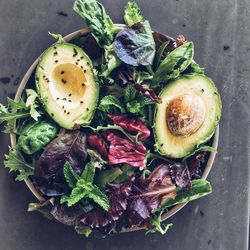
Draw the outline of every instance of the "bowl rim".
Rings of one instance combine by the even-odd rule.
[[[23,92],[30,77],[36,68],[37,65],[43,53],[40,54],[32,64],[27,71],[21,81],[17,90],[14,100],[17,101],[19,100]],[[185,206],[189,203],[187,202],[182,204],[176,205],[173,208],[166,212],[162,214],[161,220],[162,222],[168,219],[178,212],[179,211]],[[205,168],[203,173],[201,179],[206,180],[210,172],[213,165],[216,154],[217,153],[211,152]],[[39,194],[32,183],[28,177],[27,179],[23,180],[33,195],[37,198],[39,202],[43,202],[47,200]],[[82,28],[67,35],[62,38],[66,41],[68,41],[72,39],[77,36],[86,34],[90,32],[91,31],[87,28]],[[213,136],[212,147],[216,149],[217,149],[218,145],[219,137],[219,125],[218,125]],[[11,147],[14,148],[16,147],[16,134],[12,133],[10,135]],[[127,229],[121,232],[130,232],[145,229],[141,227],[135,227],[133,228]],[[122,28],[126,27],[126,25],[122,24],[115,24],[118,26]]]

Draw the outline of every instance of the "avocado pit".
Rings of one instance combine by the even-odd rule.
[[[193,94],[184,94],[173,98],[170,102],[167,109],[167,123],[169,131],[175,136],[188,136],[196,132],[202,125],[205,119],[206,109],[205,103],[200,96]]]

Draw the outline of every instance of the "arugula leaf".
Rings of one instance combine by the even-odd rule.
[[[57,43],[65,43],[65,41],[62,36],[63,35],[59,34],[48,32],[49,34],[50,35],[55,39],[57,40]]]
[[[182,72],[190,65],[193,59],[194,53],[194,46],[192,42],[187,42],[175,49],[167,55],[165,59],[162,61],[154,75],[153,82],[150,87],[158,87],[160,83],[164,83],[171,79],[177,78],[180,74]]]
[[[147,231],[147,233],[153,233],[158,232],[163,235],[174,225],[171,223],[170,223],[166,225],[161,225],[161,218],[162,212],[161,212],[158,214],[156,213],[151,216],[150,219],[150,223],[152,224],[153,228]]]
[[[198,179],[192,181],[192,188],[188,190],[177,187],[177,195],[175,199],[166,201],[157,211],[162,211],[162,210],[167,208],[178,204],[182,204],[190,201],[198,199],[211,193],[212,192],[212,188],[210,182],[206,180]]]
[[[64,171],[63,171],[65,179],[69,187],[73,189],[76,185],[78,179],[80,178],[73,169],[70,163],[68,162],[67,161],[64,165]]]
[[[138,23],[126,29],[121,30],[116,36],[114,43],[115,49],[116,54],[121,61],[129,65],[136,66],[142,65],[146,66],[148,65],[152,65],[154,59],[155,53],[155,43],[153,38],[152,31],[150,25],[148,21],[144,21],[143,23]]]
[[[36,122],[38,119],[41,115],[38,111],[37,108],[39,107],[38,94],[32,89],[26,89],[27,98],[26,103],[26,107],[29,108],[30,112],[30,115]]]
[[[122,104],[118,98],[114,96],[110,95],[103,97],[101,101],[100,102],[98,109],[102,111],[107,113],[111,113],[111,107],[114,107],[119,109],[122,114],[123,112],[124,114],[125,110]]]
[[[114,25],[111,19],[107,14],[102,4],[101,4],[95,0],[76,0],[73,8],[75,12],[79,14],[82,18],[84,18],[92,34],[96,40],[100,47],[104,47],[106,45],[110,45],[113,41],[114,34],[116,33],[119,28],[115,26]]]
[[[20,172],[18,176],[16,178],[17,181],[21,181],[27,178],[32,175],[33,175],[34,167],[26,162],[23,156],[19,150],[17,149],[9,148],[9,154],[7,155],[5,155],[6,160],[4,162],[5,167],[9,169],[9,172],[14,172],[18,171]]]
[[[125,7],[124,12],[124,19],[125,23],[129,26],[131,26],[136,23],[144,22],[144,18],[143,17],[140,13],[141,12],[140,7],[136,4],[138,3],[132,2],[128,2]]]
[[[114,183],[119,184],[123,183],[127,181],[133,176],[135,171],[135,167],[132,166],[128,164],[126,164],[122,166],[120,170],[123,172],[114,180]]]

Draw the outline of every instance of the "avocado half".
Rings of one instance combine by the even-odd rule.
[[[156,105],[154,125],[155,144],[157,151],[161,154],[171,158],[182,158],[193,152],[199,145],[205,143],[212,137],[220,119],[222,106],[220,96],[217,89],[212,80],[203,75],[186,75],[169,83],[161,92],[159,96],[162,98],[162,103]]]
[[[99,95],[99,86],[93,70],[92,62],[85,52],[79,47],[69,43],[62,42],[56,44],[49,48],[43,53],[36,70],[36,83],[37,91],[43,104],[45,109],[55,122],[56,122],[62,127],[68,129],[73,129],[77,124],[81,125],[85,125],[90,123],[96,107]]]

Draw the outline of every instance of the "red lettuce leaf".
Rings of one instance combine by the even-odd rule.
[[[82,214],[81,221],[82,223],[88,225],[92,228],[97,228],[104,227],[109,224],[113,222],[118,220],[123,213],[127,208],[128,202],[128,197],[130,196],[132,189],[132,182],[134,181],[134,177],[132,179],[125,183],[120,185],[110,185],[110,190],[111,194],[109,195],[109,199],[110,207],[108,213],[103,210],[99,207],[97,207],[92,211],[83,215]]]
[[[35,185],[39,192],[44,195],[49,196],[58,196],[64,194],[68,191],[68,186],[65,180],[63,173],[63,168],[66,161],[70,163],[72,167],[77,174],[81,174],[84,164],[84,162],[87,156],[86,145],[86,135],[80,131],[73,131],[68,133],[61,135],[55,139],[49,144],[47,146],[35,165],[34,178]]]
[[[126,131],[134,135],[138,134],[139,131],[140,133],[140,134],[138,138],[140,140],[146,140],[150,135],[150,131],[144,123],[139,119],[137,119],[133,117],[129,117],[129,115],[125,114],[123,115],[108,115],[108,117],[112,120],[114,124],[119,126],[121,127]]]
[[[100,228],[101,226],[103,232],[109,233],[112,231],[120,231],[124,228],[131,228],[135,226],[150,226],[149,219],[151,212],[160,207],[162,203],[169,199],[175,199],[176,195],[176,188],[169,175],[169,169],[167,165],[163,164],[155,168],[147,180],[137,176],[138,177],[133,177],[127,182],[120,185],[114,185],[110,186],[110,191],[111,193],[109,197],[110,204],[110,208],[108,213],[98,208],[82,216],[81,222],[93,228]]]
[[[186,159],[191,178],[196,177],[200,178],[202,169],[202,162],[205,158],[207,156],[207,152],[201,151],[193,155]]]
[[[88,135],[87,138],[87,142],[89,146],[97,151],[104,159],[108,159],[108,153],[104,139],[99,135]]]
[[[169,164],[170,175],[172,179],[178,187],[183,188],[190,189],[192,186],[191,179],[188,167],[186,161],[182,162],[176,162]]]
[[[137,167],[141,167],[145,168],[146,167],[145,162],[145,158],[147,151],[147,149],[141,144],[130,141],[129,140],[125,138],[117,132],[113,131],[108,131],[107,134],[107,140],[110,142],[108,160],[109,158],[109,164],[111,165],[115,164],[126,163],[132,166]]]

